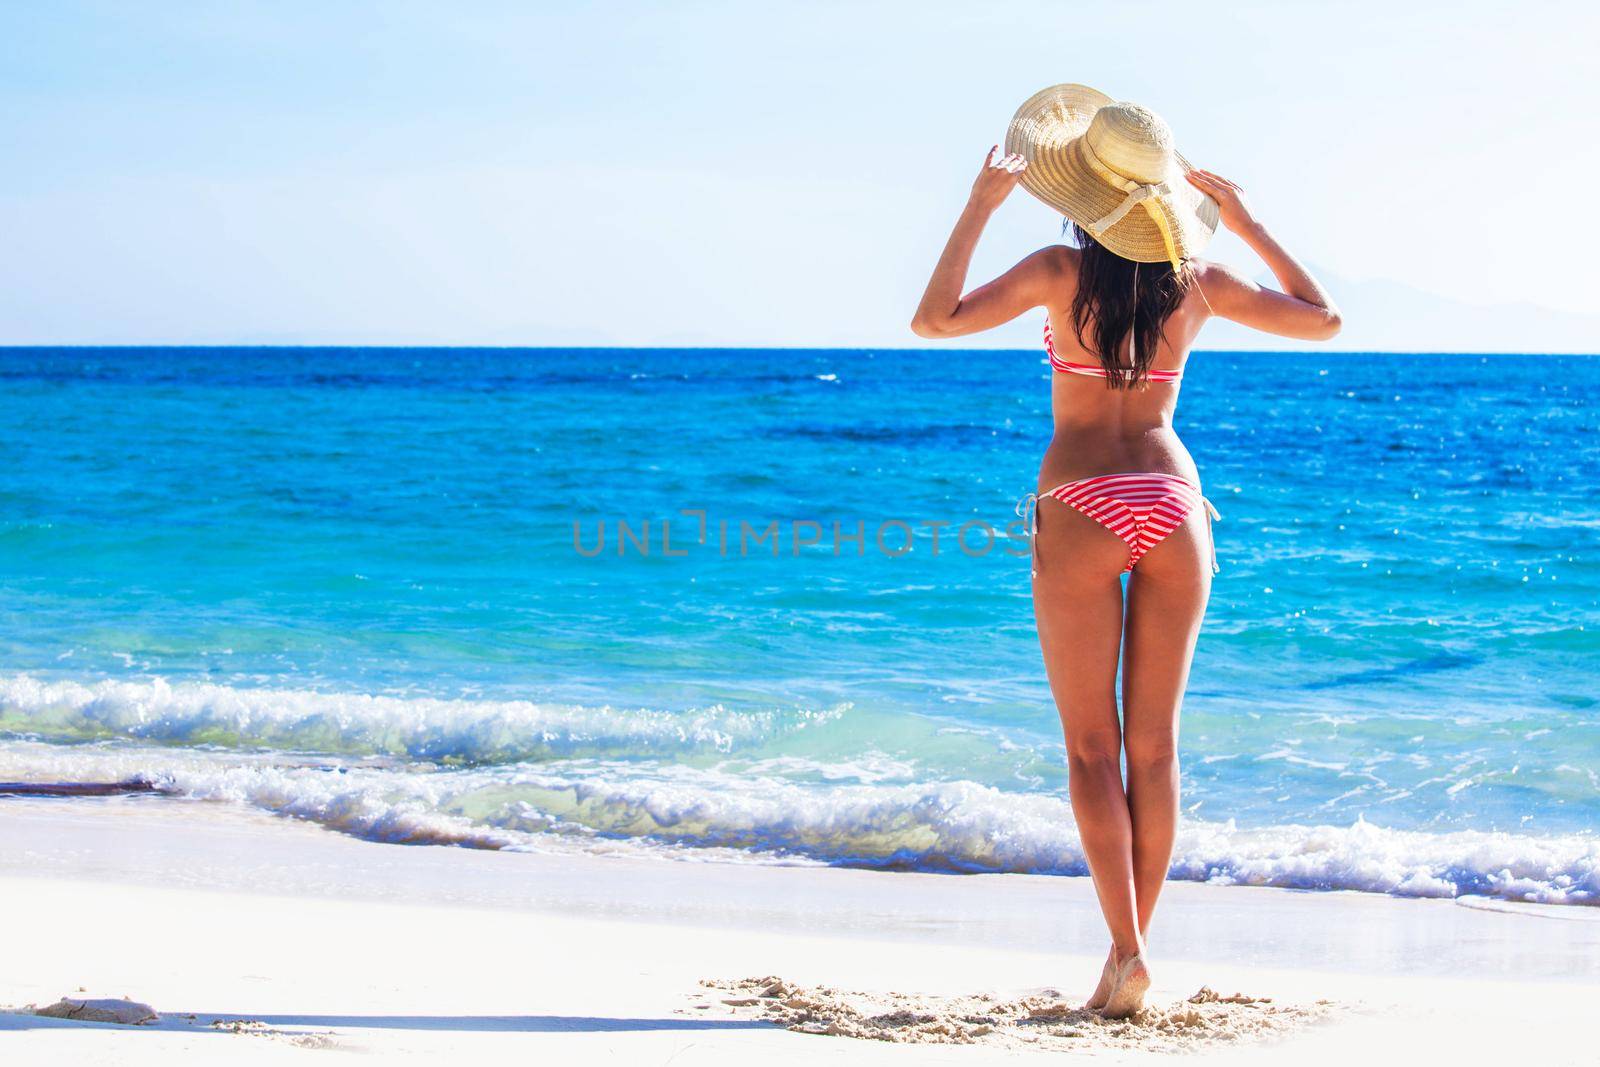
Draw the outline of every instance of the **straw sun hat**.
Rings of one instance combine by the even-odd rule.
[[[1063,84],[1044,89],[1023,103],[1011,120],[1005,140],[1005,153],[1020,155],[1027,163],[1020,184],[1037,198],[1089,232],[1101,245],[1125,259],[1148,263],[1168,261],[1177,269],[1183,260],[1198,253],[1213,235],[1220,219],[1217,204],[1184,178],[1190,164],[1175,150],[1170,129],[1159,116],[1135,104],[1119,102],[1085,85]]]

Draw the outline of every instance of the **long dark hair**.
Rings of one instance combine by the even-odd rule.
[[[1107,372],[1106,383],[1109,388],[1127,388],[1146,381],[1150,364],[1154,361],[1164,325],[1183,300],[1190,283],[1188,271],[1176,272],[1170,263],[1135,263],[1108,250],[1076,223],[1068,223],[1081,252],[1078,282],[1070,313],[1080,346],[1096,355]],[[1131,362],[1128,354],[1130,333],[1133,339]]]

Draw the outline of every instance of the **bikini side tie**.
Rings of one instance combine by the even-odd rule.
[[[1221,520],[1220,514],[1207,497],[1202,496],[1201,501],[1205,509],[1207,516],[1208,540],[1210,544],[1211,569],[1213,575],[1220,573],[1220,569],[1217,558],[1213,523]]]
[[[1031,577],[1037,578],[1036,561],[1036,516],[1038,495],[1030,491],[1014,505],[1014,512],[1024,523],[1028,530]]]

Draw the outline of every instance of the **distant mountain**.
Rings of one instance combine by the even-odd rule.
[[[1254,349],[1283,350],[1307,346],[1346,351],[1413,351],[1480,353],[1600,353],[1600,317],[1520,304],[1477,305],[1427,293],[1396,282],[1341,280],[1318,272],[1335,296],[1345,319],[1340,336],[1323,346],[1287,342],[1223,321],[1207,324],[1196,347],[1208,349]],[[1268,274],[1257,278],[1264,285],[1276,285]]]

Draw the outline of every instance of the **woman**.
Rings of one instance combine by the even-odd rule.
[[[1219,316],[1274,334],[1308,340],[1332,338],[1341,318],[1328,294],[1255,218],[1237,184],[1190,166],[1173,148],[1169,130],[1155,114],[1078,85],[1046,89],[1023,105],[1008,130],[1005,156],[992,148],[925,291],[911,328],[922,338],[957,337],[996,327],[1035,307],[1046,308],[1045,342],[1051,365],[1054,436],[1043,458],[1033,505],[1034,601],[1038,635],[1067,746],[1071,805],[1113,945],[1088,1006],[1118,1019],[1139,1010],[1150,983],[1144,940],[1170,863],[1178,816],[1177,722],[1181,701],[1215,566],[1209,516],[1194,463],[1171,424],[1190,346],[1207,318]],[[1050,246],[1030,255],[994,281],[962,295],[972,252],[989,217],[1019,183],[1068,218],[1078,247]],[[1261,288],[1233,269],[1194,258],[1220,220],[1267,263],[1285,292]],[[1121,719],[1115,694],[1120,650],[1122,658]]]

